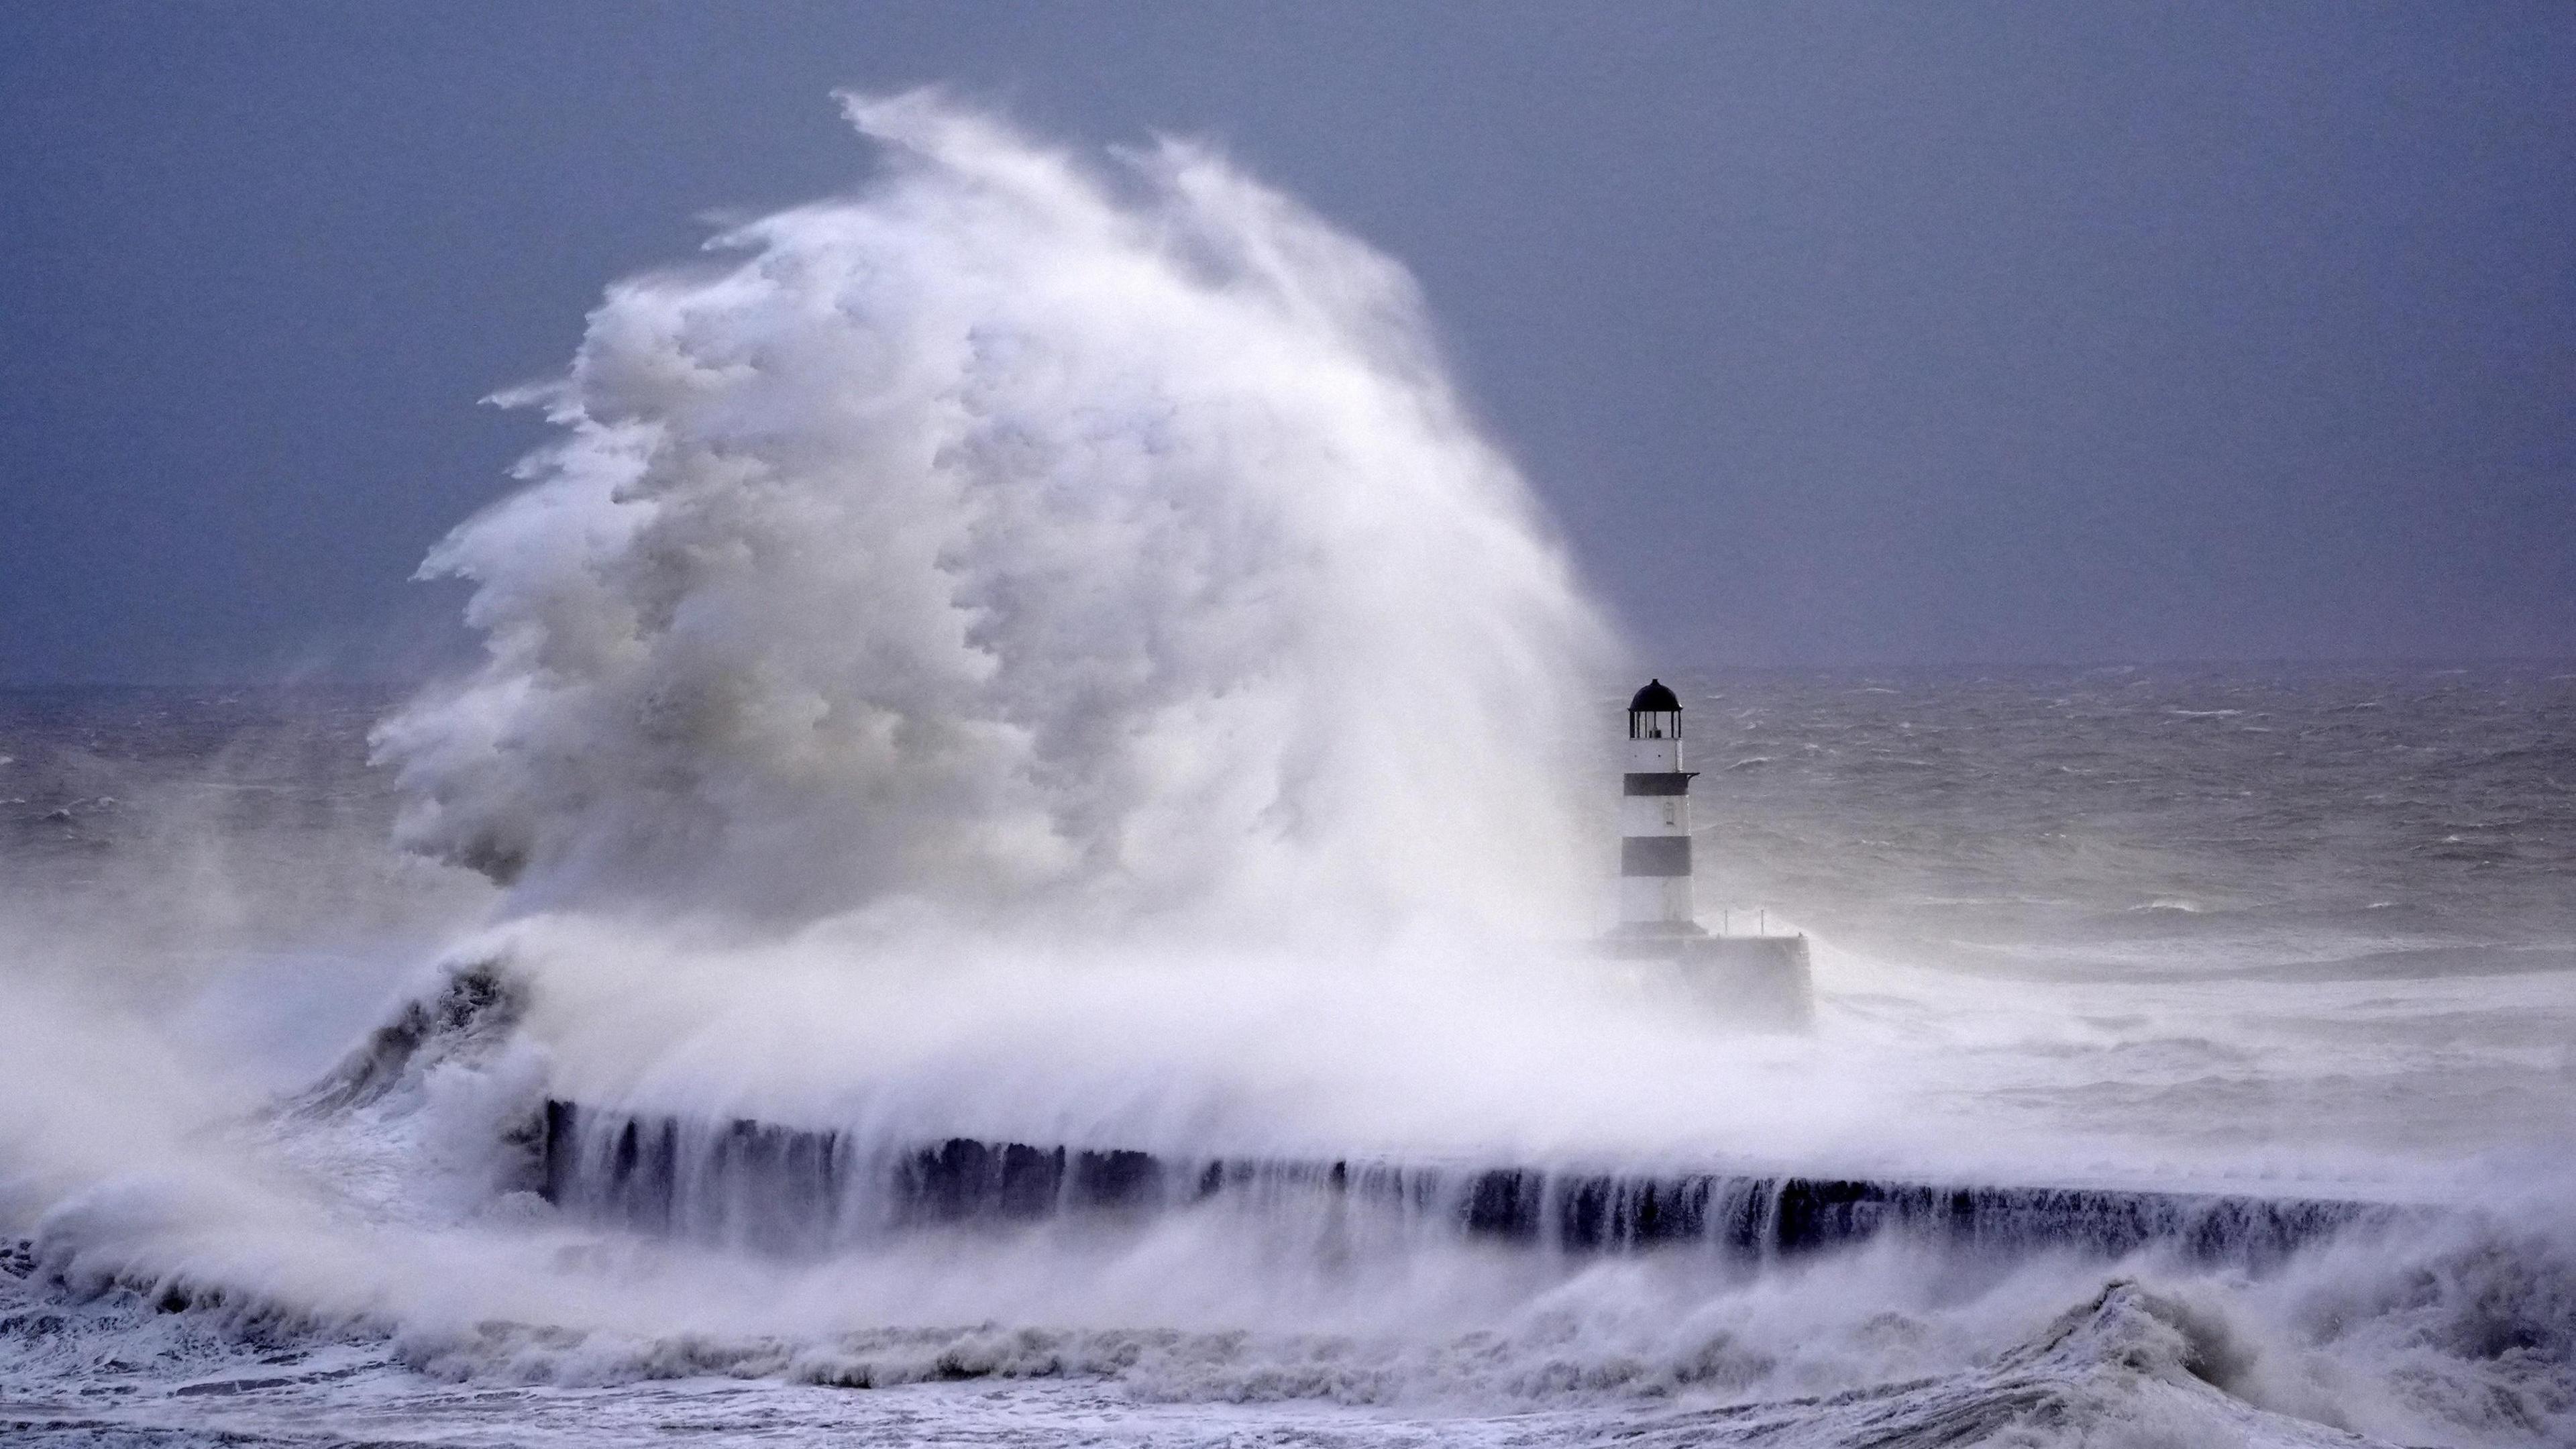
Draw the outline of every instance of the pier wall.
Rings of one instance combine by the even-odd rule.
[[[2116,1257],[2151,1248],[2257,1268],[2318,1237],[2411,1210],[2354,1202],[2098,1189],[1967,1185],[1806,1176],[1419,1165],[1387,1161],[1169,1157],[1134,1151],[950,1139],[903,1147],[871,1146],[836,1131],[614,1114],[556,1100],[545,1108],[544,1195],[567,1211],[599,1222],[772,1252],[822,1253],[921,1226],[1208,1210],[1272,1219],[1365,1209],[1377,1229],[1590,1252],[1685,1246],[1751,1259],[1811,1252],[1895,1234],[2011,1252],[2050,1250]]]

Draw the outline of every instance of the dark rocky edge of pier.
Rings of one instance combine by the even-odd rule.
[[[2060,1251],[2115,1258],[2150,1248],[2259,1270],[2304,1244],[2356,1226],[2388,1224],[2430,1210],[2345,1200],[2044,1186],[1952,1184],[1835,1176],[1418,1164],[1389,1160],[1171,1156],[1138,1151],[950,1138],[895,1146],[828,1129],[620,1114],[554,1099],[545,1106],[543,1194],[568,1214],[640,1230],[781,1253],[824,1253],[887,1233],[930,1226],[1132,1216],[1196,1208],[1268,1214],[1365,1209],[1379,1230],[1441,1234],[1556,1251],[1609,1252],[1691,1247],[1751,1259],[1809,1253],[1894,1234],[2010,1252]]]

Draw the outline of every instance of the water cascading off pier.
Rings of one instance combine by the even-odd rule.
[[[551,1099],[544,1108],[543,1193],[562,1210],[593,1221],[769,1253],[826,1254],[921,1228],[1149,1217],[1183,1211],[1234,1215],[1253,1233],[1299,1226],[1327,1213],[1391,1237],[1443,1237],[1585,1253],[1681,1248],[1755,1260],[1861,1244],[1886,1234],[2013,1253],[2055,1250],[2111,1258],[2158,1248],[2200,1262],[2262,1268],[2302,1245],[2348,1228],[2389,1223],[2418,1210],[2352,1201],[2090,1188],[1956,1184],[1792,1174],[1236,1156],[1184,1157],[1113,1148],[952,1139],[912,1143],[832,1129],[616,1113]]]

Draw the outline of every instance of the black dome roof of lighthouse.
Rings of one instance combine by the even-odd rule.
[[[1629,712],[1680,712],[1681,705],[1676,695],[1658,679],[1651,679],[1649,683],[1636,692],[1628,706]]]

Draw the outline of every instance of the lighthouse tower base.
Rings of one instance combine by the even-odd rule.
[[[1601,951],[1613,959],[1639,963],[1658,976],[1669,973],[1689,994],[1726,1018],[1743,1025],[1771,1029],[1804,1030],[1813,1022],[1813,999],[1808,938],[1803,935],[1653,935],[1623,931],[1601,941]]]

